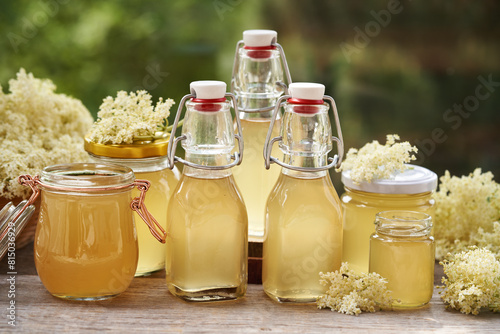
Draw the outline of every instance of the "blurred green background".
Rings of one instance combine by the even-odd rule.
[[[376,1],[224,0],[202,1],[192,0],[148,1],[2,0],[0,14],[0,83],[5,89],[21,66],[39,78],[50,78],[58,87],[58,91],[79,98],[95,116],[102,99],[121,90],[147,89],[154,97],[172,97],[177,103],[189,90],[189,82],[196,80],[211,79],[222,80],[229,84],[236,42],[241,39],[243,30],[259,28],[278,30],[278,41],[285,50],[293,81],[319,82],[326,85],[327,93],[337,100],[346,148],[358,147],[374,139],[385,142],[385,134],[396,133],[420,148],[418,163],[442,175],[447,168],[454,175],[469,174],[476,166],[491,171],[499,178],[500,170],[500,1]],[[333,180],[339,185],[338,174]]]

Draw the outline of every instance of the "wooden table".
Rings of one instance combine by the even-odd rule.
[[[500,332],[500,315],[485,311],[476,316],[462,314],[452,310],[446,310],[436,290],[429,305],[419,309],[365,313],[356,317],[341,314],[327,310],[318,310],[314,304],[292,305],[281,305],[268,298],[264,293],[261,285],[249,285],[246,297],[237,301],[217,303],[188,303],[173,297],[167,290],[164,280],[164,274],[160,273],[147,277],[135,278],[127,291],[112,300],[96,302],[77,302],[65,301],[51,296],[45,289],[36,274],[33,259],[33,249],[30,245],[16,252],[15,299],[8,298],[9,289],[7,260],[3,259],[0,264],[0,304],[1,308],[0,333],[11,332],[44,333],[66,331],[74,331],[155,332],[292,332],[306,333],[317,332],[349,332],[390,333],[415,332],[464,333]],[[8,325],[8,308],[10,300],[15,300],[16,328]],[[442,274],[441,266],[436,266],[436,278],[438,282]]]

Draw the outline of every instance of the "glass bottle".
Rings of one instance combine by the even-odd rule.
[[[174,295],[187,301],[211,301],[236,299],[245,295],[247,284],[247,241],[248,225],[246,209],[230,168],[241,162],[243,145],[236,106],[235,109],[238,133],[234,134],[229,102],[225,97],[233,94],[226,94],[226,83],[218,81],[198,81],[190,83],[191,94],[184,96],[179,106],[172,130],[174,134],[185,102],[186,110],[181,136],[170,139],[169,150],[169,162],[172,167],[175,160],[184,163],[183,173],[169,204],[167,222],[166,280],[169,291]],[[185,158],[174,157],[176,145],[180,140],[185,152]],[[239,152],[231,154],[237,138],[239,143]]]
[[[319,282],[319,273],[339,270],[341,263],[342,235],[342,223],[340,201],[329,176],[328,169],[340,164],[343,152],[343,142],[335,104],[332,98],[324,95],[324,86],[320,84],[304,83],[292,83],[289,88],[291,95],[280,98],[275,113],[276,114],[282,100],[286,99],[280,137],[270,139],[272,133],[273,119],[267,137],[264,152],[267,168],[272,161],[283,167],[279,178],[269,196],[266,207],[266,222],[263,249],[263,257],[262,280],[265,293],[273,299],[280,302],[313,302],[326,290]],[[323,99],[328,99],[333,106],[337,130],[339,138],[333,137],[328,114],[328,105]],[[279,141],[279,146],[284,156],[283,163],[270,155],[271,148],[274,141]],[[332,141],[336,141],[338,154],[333,158],[328,158],[328,154],[332,149]]]
[[[42,283],[51,294],[59,298],[77,300],[99,300],[113,297],[124,291],[130,284],[136,271],[138,256],[137,238],[132,210],[140,212],[150,230],[158,240],[165,243],[165,232],[144,206],[145,193],[150,185],[148,181],[135,179],[133,171],[128,167],[109,164],[76,163],[72,164],[50,166],[44,169],[39,177],[24,175],[19,178],[21,184],[29,185],[34,192],[27,204],[26,208],[41,194],[40,213],[34,240],[34,258],[37,271]],[[132,200],[131,191],[137,185],[142,194]]]
[[[131,168],[137,178],[148,180],[151,184],[146,202],[147,207],[156,218],[162,227],[166,229],[167,209],[168,203],[180,177],[180,173],[176,167],[169,169],[166,155],[168,145],[169,135],[160,131],[155,137],[144,137],[135,139],[132,144],[101,144],[93,142],[85,138],[84,147],[94,161],[100,163],[113,163],[123,165]],[[135,276],[141,276],[148,275],[165,267],[165,251],[166,245],[157,242],[144,224],[136,225],[139,249],[139,257],[137,269]],[[132,196],[138,196],[138,190],[133,189]],[[140,220],[138,215],[134,212],[135,222]]]
[[[434,200],[431,196],[437,185],[437,175],[428,169],[413,165],[408,165],[408,169],[401,173],[397,173],[393,179],[384,179],[358,183],[353,182],[350,176],[350,171],[343,171],[341,178],[345,188],[345,192],[341,197],[343,216],[343,243],[342,262],[349,262],[351,268],[359,273],[368,271],[369,255],[369,239],[371,234],[375,232],[375,227],[373,223],[375,216],[378,212],[392,210],[405,210],[422,212],[433,215]]]
[[[262,151],[273,110],[277,100],[286,89],[285,78],[291,83],[290,75],[283,50],[280,45],[276,43],[277,33],[271,30],[248,30],[243,32],[243,40],[237,43],[232,78],[232,92],[236,95],[243,136],[245,143],[245,158],[241,165],[234,168],[234,177],[238,184],[246,204],[249,221],[249,236],[255,241],[261,241],[264,233],[264,209],[267,198],[279,175],[280,171],[278,166],[272,166],[269,170],[265,170],[262,165]],[[278,114],[276,131],[272,135],[278,135],[280,119]],[[278,154],[277,147],[274,153]]]
[[[434,239],[430,234],[432,223],[432,219],[430,215],[420,212],[395,210],[377,213],[375,221],[375,232],[370,238],[369,271],[377,273],[388,280],[388,289],[395,300],[392,307],[400,307],[404,308],[417,307],[427,304],[432,297],[434,285],[435,248]]]

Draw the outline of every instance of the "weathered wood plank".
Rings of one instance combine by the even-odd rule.
[[[148,277],[135,278],[128,290],[121,295],[109,301],[93,302],[69,302],[51,296],[45,289],[36,274],[33,259],[33,249],[31,245],[16,252],[16,327],[12,328],[7,323],[8,302],[7,262],[4,258],[0,264],[0,332],[18,332],[43,333],[65,331],[101,331],[126,332],[142,330],[150,332],[258,332],[262,331],[275,332],[340,332],[399,333],[403,331],[414,332],[500,332],[500,314],[484,312],[478,316],[464,315],[454,311],[445,310],[436,290],[430,304],[420,309],[378,312],[373,314],[362,314],[357,317],[344,315],[326,310],[317,310],[314,305],[282,305],[272,301],[263,293],[261,285],[249,285],[247,296],[242,300],[231,302],[198,304],[184,302],[170,295],[165,284],[163,270]],[[438,284],[442,273],[442,266],[436,265],[435,283]]]
[[[346,332],[399,333],[403,330],[410,332],[434,331],[439,332],[498,332],[500,327],[500,315],[487,312],[482,313],[478,316],[464,315],[458,312],[445,310],[436,292],[429,306],[415,310],[387,311],[361,315],[357,317],[340,314],[326,310],[318,310],[313,304],[301,305],[281,305],[268,298],[264,293],[260,285],[249,285],[247,296],[241,300],[232,302],[212,303],[188,303],[180,300],[169,294],[163,278],[135,278],[128,290],[121,295],[108,301],[92,302],[69,302],[51,296],[45,289],[36,275],[17,275],[16,280],[16,324],[15,331],[29,332],[90,331],[109,331],[122,332],[134,330],[142,330],[154,332],[256,332],[260,331],[279,332],[322,332],[331,331]],[[0,303],[3,315],[0,321],[0,332],[14,331],[7,323],[6,313],[8,284],[5,275],[0,275]]]

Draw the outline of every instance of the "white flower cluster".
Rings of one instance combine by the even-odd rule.
[[[119,91],[115,99],[109,96],[103,100],[97,115],[98,119],[93,125],[88,137],[91,141],[102,144],[131,144],[135,138],[144,137],[154,137],[158,131],[165,131],[167,124],[167,118],[170,113],[170,109],[174,102],[171,98],[164,101],[161,97],[154,108],[151,95],[143,90],[129,93],[123,91]]]
[[[482,248],[475,248],[468,251],[461,252],[456,254],[449,259],[441,262],[444,268],[444,274],[447,276],[442,278],[442,283],[444,283],[446,288],[441,294],[441,298],[447,306],[466,314],[472,314],[477,315],[482,307],[488,307],[493,311],[500,312],[500,263],[489,250]]]
[[[387,140],[385,145],[381,145],[376,139],[370,143],[365,144],[360,150],[350,148],[341,166],[337,171],[343,171],[350,170],[350,176],[355,183],[360,183],[364,181],[370,182],[375,179],[392,179],[396,173],[408,169],[405,164],[417,159],[411,152],[417,152],[417,146],[411,146],[409,142],[395,142],[401,138],[396,134],[393,135],[387,135]]]
[[[320,273],[320,283],[324,286],[329,286],[325,295],[320,296],[317,300],[317,305],[319,309],[328,307],[333,311],[350,315],[358,315],[362,312],[375,312],[381,309],[390,309],[393,301],[387,288],[387,280],[376,273],[367,273],[357,274],[349,268],[348,263],[344,262],[338,271],[326,273]]]
[[[490,249],[496,252],[500,249],[500,226],[495,227],[495,222],[500,221],[500,185],[493,180],[494,176],[491,172],[482,173],[479,168],[467,176],[457,177],[452,177],[448,171],[440,179],[439,189],[434,195],[435,202],[434,229],[436,241],[436,258],[441,259],[449,253],[454,253],[473,245]]]
[[[17,74],[17,78],[9,81],[9,94],[5,94],[0,86],[0,143],[1,147],[0,162],[0,196],[9,199],[16,197],[27,197],[31,191],[28,187],[21,186],[17,181],[17,177],[22,174],[36,175],[45,167],[50,165],[80,161],[85,161],[89,158],[83,147],[83,137],[90,127],[93,121],[91,114],[79,100],[64,95],[55,93],[56,87],[50,80],[35,79],[32,73],[27,74],[23,68]]]

